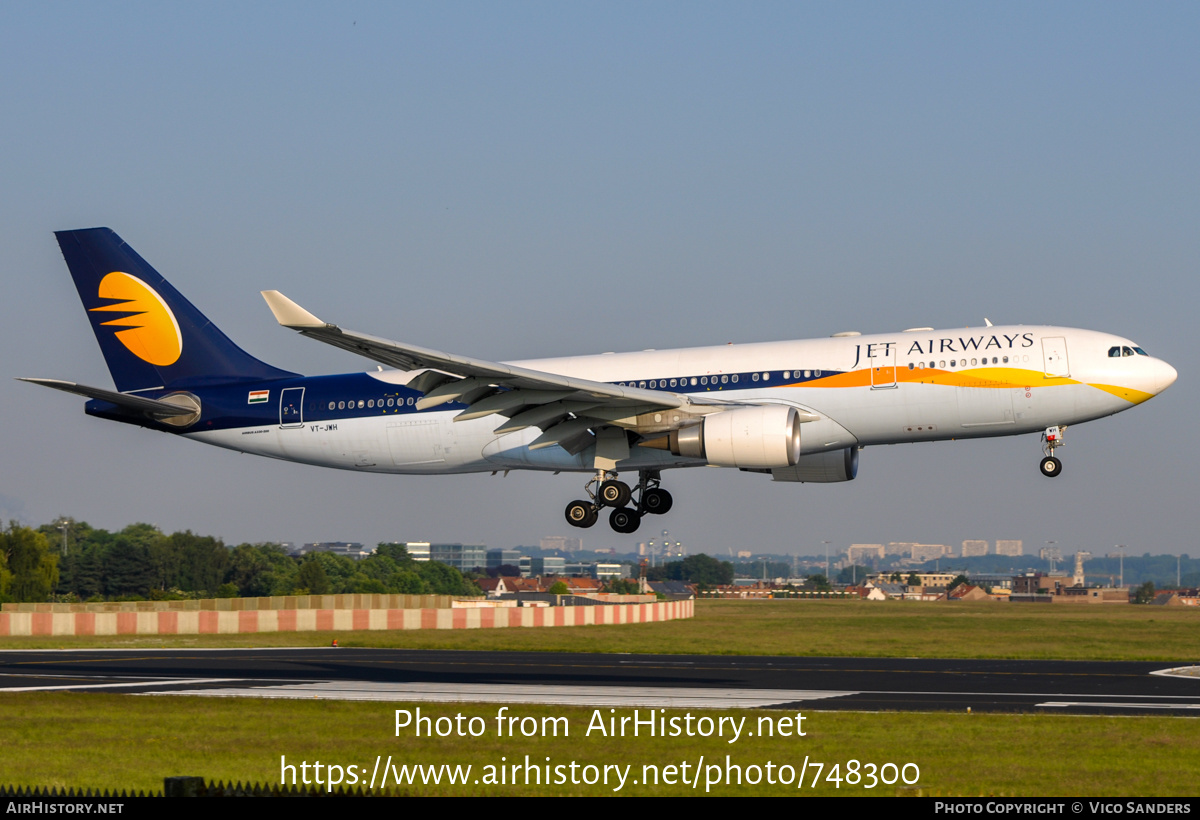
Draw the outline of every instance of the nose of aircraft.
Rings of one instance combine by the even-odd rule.
[[[1178,374],[1175,368],[1160,359],[1154,359],[1154,372],[1155,394],[1160,393],[1169,387],[1176,381]]]

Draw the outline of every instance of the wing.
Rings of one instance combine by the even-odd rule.
[[[425,394],[416,405],[421,410],[456,401],[468,406],[455,417],[455,422],[497,414],[509,418],[495,432],[502,435],[536,425],[544,433],[530,445],[533,449],[559,444],[575,454],[592,442],[591,432],[607,426],[635,430],[640,434],[664,433],[729,406],[726,402],[698,401],[679,393],[616,385],[451,354],[359,333],[324,322],[277,291],[263,291],[262,295],[279,323],[309,337],[405,371],[423,370],[408,385]]]

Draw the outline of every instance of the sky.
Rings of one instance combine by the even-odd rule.
[[[473,541],[499,547],[536,543],[543,535],[582,535],[585,547],[626,550],[666,529],[693,552],[763,551],[814,554],[856,543],[1023,538],[1028,553],[1054,540],[1058,549],[1197,554],[1200,427],[1193,422],[1200,346],[1191,341],[1200,270],[1200,5],[1185,3],[153,3],[0,4],[0,407],[0,516],[37,524],[65,514],[111,530],[138,520],[238,541]],[[1125,335],[1178,368],[1177,384],[1148,404],[1068,431],[1061,478],[1040,477],[1038,436],[866,448],[855,482],[798,486],[718,468],[667,473],[675,509],[629,536],[567,527],[562,508],[581,494],[585,476],[529,473],[426,477],[362,475],[256,458],[85,416],[79,399],[12,380],[30,375],[112,385],[51,232],[111,226],[238,344],[271,364],[310,375],[371,369],[369,362],[278,328],[257,292],[277,288],[326,320],[375,335],[492,360],[828,336],[832,332],[1013,323],[1077,326]]]

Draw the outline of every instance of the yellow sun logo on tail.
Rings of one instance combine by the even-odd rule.
[[[125,327],[114,334],[125,347],[142,360],[155,366],[167,366],[175,363],[182,353],[182,337],[177,321],[164,300],[145,282],[127,273],[114,271],[106,275],[99,285],[98,294],[103,299],[122,300],[118,303],[92,308],[89,312],[116,312],[132,314],[104,322],[104,326]]]

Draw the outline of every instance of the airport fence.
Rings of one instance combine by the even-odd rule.
[[[391,788],[370,789],[339,787],[331,789],[324,785],[287,785],[213,781],[207,781],[202,777],[172,777],[164,779],[163,789],[159,791],[110,790],[43,787],[0,786],[0,799],[23,801],[43,801],[52,803],[75,802],[108,802],[168,797],[335,797],[401,796],[405,792]]]
[[[80,612],[32,611],[0,611],[0,637],[238,634],[284,632],[333,632],[377,630],[529,628],[647,623],[694,617],[694,601],[686,600],[635,604],[610,604],[574,607],[410,608],[366,608],[152,611]]]

